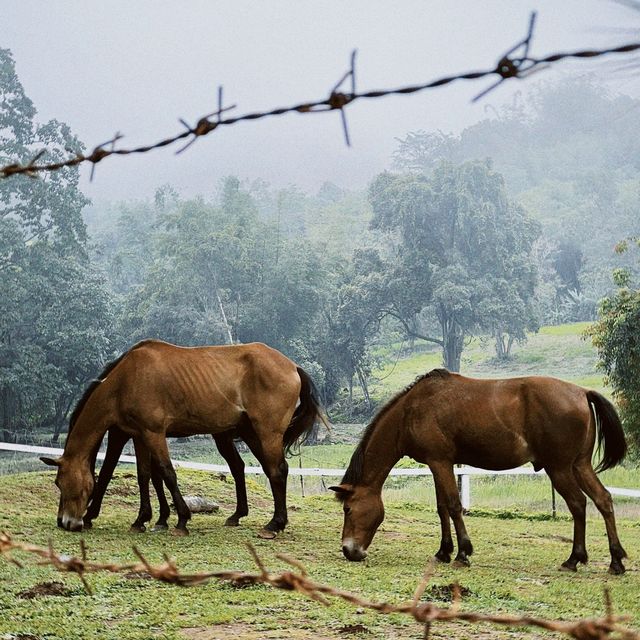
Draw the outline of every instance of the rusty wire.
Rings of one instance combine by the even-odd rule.
[[[524,78],[561,60],[593,58],[611,54],[624,54],[640,50],[640,42],[635,42],[611,48],[560,52],[539,58],[530,56],[529,52],[534,30],[536,15],[534,11],[530,18],[527,36],[503,54],[494,68],[446,76],[425,83],[395,88],[369,91],[358,93],[356,89],[356,52],[352,51],[349,69],[331,90],[326,98],[260,112],[252,112],[234,117],[221,117],[236,106],[223,106],[221,86],[218,91],[218,103],[215,111],[199,118],[195,125],[189,125],[185,119],[179,119],[185,130],[152,144],[119,150],[116,145],[123,137],[119,132],[109,140],[94,147],[91,153],[87,154],[67,149],[73,156],[61,161],[37,164],[45,151],[40,151],[27,163],[16,162],[0,167],[0,179],[16,175],[35,177],[40,173],[53,171],[86,163],[92,164],[91,178],[97,164],[109,156],[140,154],[171,145],[184,140],[188,141],[176,153],[182,153],[198,139],[211,133],[221,126],[228,126],[243,122],[288,114],[294,112],[305,114],[340,110],[346,144],[350,146],[350,141],[345,112],[346,107],[357,100],[381,98],[392,95],[406,95],[437,88],[458,81],[472,81],[487,77],[497,76],[496,82],[478,94],[473,100],[479,100],[507,80]],[[349,91],[344,90],[343,85],[350,80]]]
[[[89,561],[83,540],[79,556],[56,553],[51,540],[46,548],[13,539],[7,532],[0,533],[0,556],[20,567],[24,566],[12,554],[17,551],[37,556],[39,565],[49,565],[58,571],[77,574],[90,595],[91,591],[85,575],[94,572],[126,573],[129,577],[148,578],[183,587],[189,587],[215,580],[227,581],[237,586],[266,584],[279,589],[297,592],[326,606],[330,605],[330,597],[340,599],[358,607],[384,614],[405,614],[425,627],[425,639],[429,636],[433,623],[439,621],[462,621],[470,623],[490,623],[506,627],[532,627],[567,635],[578,640],[603,640],[613,636],[626,640],[640,640],[640,633],[623,626],[628,617],[614,615],[610,593],[605,589],[605,617],[571,621],[547,619],[524,615],[492,614],[462,610],[460,587],[454,584],[452,606],[447,608],[421,600],[434,571],[433,563],[428,566],[410,602],[395,604],[370,600],[353,593],[311,580],[302,564],[283,553],[275,555],[295,569],[276,573],[269,572],[253,546],[247,545],[260,572],[256,573],[229,570],[209,572],[182,573],[170,557],[164,553],[162,564],[151,564],[136,546],[132,548],[140,562],[123,564]]]

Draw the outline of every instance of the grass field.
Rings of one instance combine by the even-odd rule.
[[[550,375],[606,393],[609,391],[604,387],[602,375],[596,370],[597,354],[590,341],[583,338],[584,331],[591,323],[581,322],[556,326],[542,327],[538,333],[530,334],[525,344],[514,344],[512,358],[503,362],[496,361],[493,343],[490,339],[473,338],[464,349],[461,364],[461,374],[487,378],[507,377],[525,375]],[[402,345],[377,349],[376,354],[385,364],[372,372],[371,394],[378,401],[383,401],[427,371],[442,366],[441,351],[437,345],[426,347],[413,354],[397,357]]]
[[[274,541],[263,541],[255,534],[271,515],[272,502],[264,477],[248,479],[250,514],[237,529],[221,526],[234,507],[235,494],[232,481],[209,474],[179,470],[182,493],[205,495],[221,503],[220,514],[193,516],[188,539],[164,534],[130,534],[127,527],[135,518],[138,496],[133,467],[122,467],[108,491],[103,514],[93,530],[80,534],[63,533],[55,527],[57,495],[52,472],[18,473],[42,468],[34,455],[0,453],[0,528],[21,540],[44,545],[50,538],[58,551],[77,555],[79,539],[84,540],[94,561],[133,562],[133,543],[153,562],[159,563],[166,552],[186,571],[255,568],[245,543],[251,542],[272,571],[287,568],[275,553],[285,553],[303,562],[313,579],[374,599],[397,603],[410,600],[426,565],[437,548],[440,535],[432,479],[389,478],[385,486],[386,519],[375,538],[366,563],[349,563],[340,554],[341,509],[325,488],[335,479],[289,478],[290,527]],[[326,607],[295,594],[261,586],[239,588],[219,582],[187,589],[119,575],[90,575],[94,595],[88,596],[75,576],[59,574],[21,555],[23,569],[0,559],[0,640],[54,640],[58,638],[225,640],[232,638],[300,640],[350,638],[422,638],[424,631],[407,617],[370,613],[340,601]],[[574,575],[557,570],[569,554],[572,524],[563,501],[558,499],[558,518],[551,519],[551,489],[547,477],[475,477],[472,481],[472,509],[465,520],[475,548],[471,569],[437,564],[423,598],[448,606],[449,585],[457,581],[465,589],[461,607],[469,610],[572,619],[604,614],[604,587],[610,589],[616,612],[629,614],[631,626],[640,630],[640,500],[615,498],[621,540],[630,556],[624,577],[607,575],[609,559],[603,521],[590,503],[586,538],[591,562]],[[580,336],[586,323],[544,328],[516,348],[512,360],[496,364],[490,342],[474,339],[463,352],[462,373],[483,377],[503,377],[527,374],[550,374],[605,392],[592,346]],[[426,371],[441,365],[439,351],[428,349],[402,355],[399,345],[379,353],[389,363],[374,371],[371,392],[378,405]],[[324,445],[303,448],[300,455],[289,460],[290,466],[345,468],[363,425],[337,425]],[[435,624],[431,635],[438,638],[535,638],[546,634],[524,628],[509,629],[452,622]],[[209,437],[170,442],[175,459],[223,462]],[[607,486],[640,488],[640,470],[630,463],[601,475]],[[50,581],[60,581],[61,595],[24,599],[33,588]],[[412,467],[415,463],[405,458],[398,465]],[[248,464],[257,464],[249,453],[244,455]]]
[[[131,545],[135,543],[152,562],[160,563],[163,552],[173,556],[184,571],[227,569],[254,570],[245,542],[252,542],[271,571],[287,568],[274,554],[284,552],[304,563],[312,578],[375,599],[396,602],[410,600],[424,568],[437,547],[439,528],[434,509],[416,502],[399,502],[388,495],[386,519],[373,542],[367,563],[348,563],[340,554],[341,509],[329,496],[291,497],[289,528],[274,541],[262,541],[255,533],[271,514],[270,496],[259,484],[249,482],[251,513],[237,529],[221,526],[233,506],[233,484],[198,472],[180,472],[180,481],[185,493],[212,495],[222,504],[220,514],[193,516],[189,538],[176,538],[167,534],[129,534],[126,527],[135,516],[137,488],[133,474],[120,471],[109,490],[103,515],[92,530],[81,534],[62,533],[55,527],[57,496],[51,472],[9,475],[0,479],[0,527],[19,539],[42,545],[51,539],[57,551],[76,555],[81,537],[86,543],[92,560],[126,562],[133,560]],[[59,574],[21,555],[23,569],[0,559],[0,638],[27,640],[66,638],[142,639],[153,638],[208,640],[234,638],[421,638],[423,629],[406,617],[370,613],[338,601],[327,607],[296,594],[261,586],[238,588],[218,582],[186,589],[109,573],[89,576],[94,595],[87,595],[75,576]],[[558,566],[569,554],[572,525],[569,519],[543,520],[523,516],[505,519],[484,510],[467,516],[467,525],[476,550],[470,569],[437,564],[424,596],[446,607],[448,586],[456,580],[465,589],[461,607],[482,612],[524,613],[541,617],[568,619],[603,615],[603,588],[610,589],[616,612],[630,614],[630,625],[640,629],[640,521],[619,517],[620,536],[630,556],[624,577],[607,575],[608,555],[604,526],[599,518],[589,517],[587,538],[591,561],[575,575],[558,571]],[[539,638],[540,632],[452,622],[434,625],[434,638]],[[62,595],[23,599],[19,594],[53,579],[62,583]]]

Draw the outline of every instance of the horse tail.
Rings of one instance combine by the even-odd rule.
[[[318,390],[310,376],[301,368],[297,366],[297,371],[301,382],[300,397],[300,403],[295,411],[283,438],[285,451],[289,453],[294,444],[300,445],[309,437],[317,421],[321,421],[328,427],[328,422],[324,414]]]
[[[598,451],[602,451],[602,457],[595,470],[598,473],[614,467],[623,460],[627,452],[627,446],[621,421],[613,404],[598,392],[590,390],[586,394],[589,402],[593,408],[595,420],[598,432]]]

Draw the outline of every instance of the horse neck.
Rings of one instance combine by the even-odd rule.
[[[65,459],[83,460],[91,463],[93,455],[98,448],[108,428],[108,423],[104,412],[100,408],[98,400],[94,397],[98,391],[97,389],[81,412],[69,433],[65,444],[64,453]]]
[[[396,412],[393,407],[378,419],[367,441],[363,452],[362,475],[358,484],[366,486],[380,493],[384,483],[394,465],[403,455],[400,449],[401,440],[399,431],[403,424],[400,418],[395,416]]]

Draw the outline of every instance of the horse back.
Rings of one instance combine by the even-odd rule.
[[[576,385],[551,377],[533,376],[491,380],[470,378],[456,374],[451,374],[445,378],[431,382],[429,392],[420,394],[420,389],[413,390],[415,407],[411,415],[421,424],[412,430],[425,440],[422,447],[427,455],[454,459],[453,461],[486,468],[505,469],[532,462],[537,466],[544,466],[563,456],[592,451],[595,438],[595,430],[585,390]]]
[[[300,381],[295,364],[278,351],[260,343],[220,346],[182,347],[159,341],[145,341],[130,351],[103,383],[116,409],[116,421],[125,425],[132,422],[144,423],[145,428],[184,433],[220,432],[235,427],[245,414],[251,418],[254,413],[269,411],[278,412],[279,405],[285,403],[293,412],[300,390]]]

